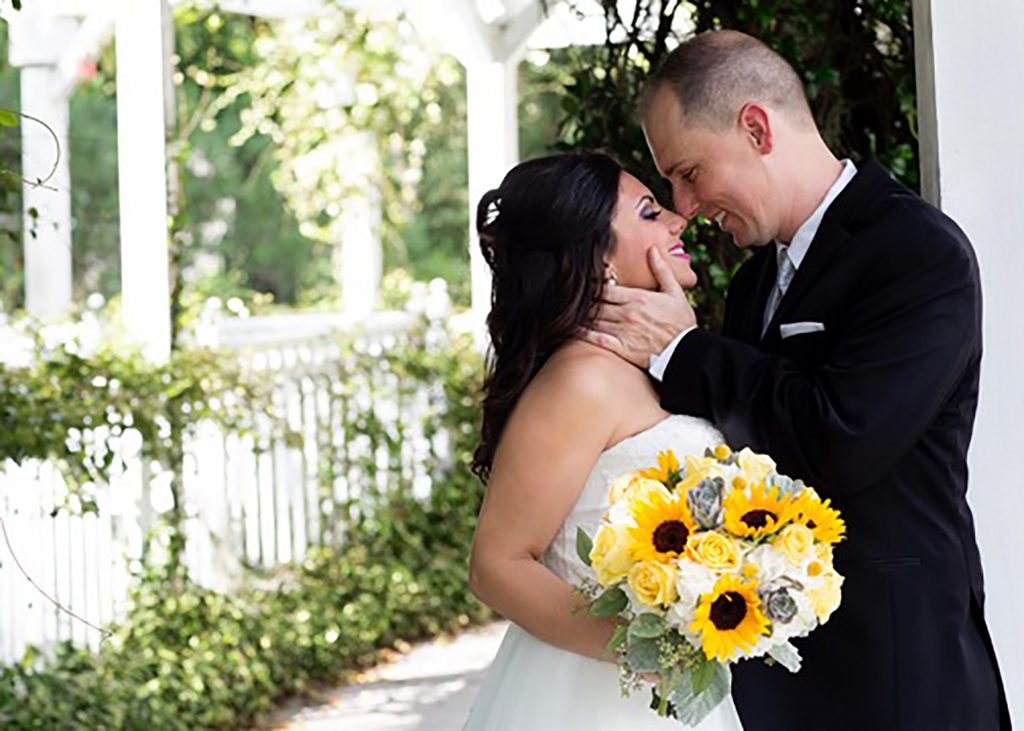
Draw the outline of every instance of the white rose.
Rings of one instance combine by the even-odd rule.
[[[777,551],[770,544],[762,544],[747,554],[745,562],[757,566],[757,581],[761,584],[772,581],[786,574],[794,573],[796,569]]]
[[[676,587],[678,598],[674,605],[669,610],[670,621],[686,631],[692,622],[694,614],[700,595],[711,591],[714,587],[716,580],[716,575],[710,569],[682,556],[677,562]]]

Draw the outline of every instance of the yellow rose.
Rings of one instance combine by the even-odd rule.
[[[638,477],[637,473],[633,472],[627,472],[614,480],[611,484],[609,490],[609,503],[613,504],[619,501],[626,493],[629,487]]]
[[[816,559],[830,568],[833,566],[833,548],[831,544],[825,543],[819,543],[815,545],[814,550]]]
[[[744,448],[738,455],[738,462],[748,481],[756,484],[764,481],[768,476],[776,467],[776,463],[769,457],[765,455],[755,453],[748,448]]]
[[[712,571],[734,571],[739,568],[741,561],[741,553],[738,545],[733,539],[716,532],[693,533],[687,538],[686,550],[687,556],[692,560],[703,565]]]
[[[624,525],[614,526],[605,524],[600,527],[595,537],[589,557],[598,582],[604,587],[616,583],[626,576],[631,564],[628,528]]]
[[[814,547],[814,538],[813,531],[803,524],[790,524],[780,532],[773,545],[789,561],[795,564],[799,564],[811,555]]]
[[[811,601],[813,609],[819,621],[823,624],[827,622],[831,615],[838,607],[841,601],[841,589],[843,582],[843,577],[837,573],[831,572],[824,575],[822,584],[817,588],[807,591],[807,596]]]
[[[676,569],[672,564],[666,564],[654,561],[642,561],[633,565],[628,572],[628,585],[639,603],[652,608],[656,608],[674,602],[677,596],[675,587]]]
[[[684,493],[691,488],[698,486],[703,479],[718,477],[723,475],[722,469],[716,459],[709,457],[698,458],[688,454],[685,460],[685,476],[676,487],[677,492]]]
[[[650,503],[652,494],[657,493],[665,500],[672,500],[672,494],[666,486],[656,480],[650,480],[645,477],[638,477],[630,483],[623,495],[623,499],[627,501],[631,506],[635,503]]]
[[[642,477],[634,473],[627,473],[613,482],[610,489],[609,500],[613,504],[621,500],[632,502],[638,500],[648,502],[652,493],[656,492],[667,498],[672,495],[663,484],[655,480]],[[629,479],[625,479],[628,475]]]

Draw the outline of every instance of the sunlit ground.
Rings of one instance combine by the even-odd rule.
[[[270,728],[298,731],[324,731],[338,729],[349,731],[457,731],[461,729],[486,670],[494,656],[506,628],[506,623],[496,623],[483,628],[469,631],[453,639],[440,640],[417,646],[394,662],[369,672],[357,683],[327,692],[322,703],[315,705],[290,704],[274,715]]]

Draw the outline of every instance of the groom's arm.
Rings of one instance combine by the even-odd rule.
[[[679,344],[666,372],[661,390],[663,407],[673,412],[705,415],[716,423],[736,447],[749,446],[769,454],[793,474],[836,493],[848,493],[870,485],[887,474],[913,445],[944,405],[975,351],[981,304],[976,265],[966,245],[942,231],[941,240],[904,248],[878,265],[886,268],[866,289],[864,300],[850,303],[849,326],[826,364],[812,371],[801,370],[795,362],[731,339],[700,330],[689,333]]]

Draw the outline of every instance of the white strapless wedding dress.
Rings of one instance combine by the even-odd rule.
[[[676,720],[660,718],[649,707],[651,695],[642,689],[625,698],[621,694],[616,665],[593,660],[544,643],[513,623],[507,631],[475,701],[463,731],[664,731],[684,728]],[[656,464],[657,452],[671,448],[677,455],[702,454],[706,448],[723,442],[723,437],[708,421],[675,414],[604,451],[596,462],[577,501],[542,558],[543,564],[572,585],[593,574],[577,557],[575,546],[577,527],[581,526],[593,537],[608,505],[607,496],[611,480],[625,472]],[[731,699],[725,700],[697,727],[698,731],[741,731],[742,727]]]

